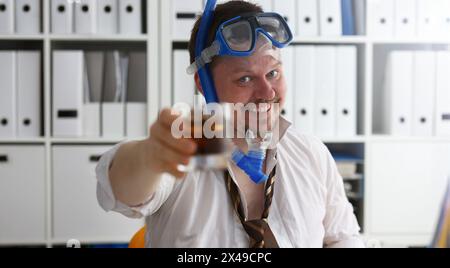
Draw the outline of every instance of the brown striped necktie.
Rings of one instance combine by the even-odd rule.
[[[227,170],[225,173],[226,183],[232,202],[233,206],[244,228],[251,240],[249,246],[252,248],[277,248],[279,247],[273,234],[268,224],[268,216],[272,201],[275,177],[276,166],[270,174],[265,186],[265,197],[264,208],[261,219],[253,220],[247,220],[244,211],[240,196],[238,187]]]

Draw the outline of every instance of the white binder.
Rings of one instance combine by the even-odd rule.
[[[105,77],[103,86],[102,101],[102,117],[101,121],[102,125],[102,136],[109,138],[122,138],[125,134],[125,104],[124,93],[123,74],[121,66],[121,59],[122,55],[117,51],[108,51],[105,55]]]
[[[317,0],[297,0],[297,14],[298,24],[297,35],[303,37],[319,36],[319,21],[318,8],[318,4]]]
[[[96,24],[97,18],[96,20],[97,12],[96,10],[97,6],[97,0],[79,0],[74,2],[75,16],[75,33],[80,34],[91,34],[96,33],[96,28],[97,30]]]
[[[189,104],[191,107],[194,103],[195,85],[194,76],[187,74],[186,69],[190,64],[189,52],[186,50],[174,50],[173,53],[174,70],[173,97],[173,105],[181,102]]]
[[[292,32],[293,36],[297,36],[297,21],[296,4],[297,0],[277,0],[273,2],[273,10],[283,16],[287,22]]]
[[[392,37],[394,33],[394,1],[390,0],[366,0],[367,6],[367,35],[377,37]]]
[[[172,0],[172,17],[173,21],[172,26],[172,34],[174,39],[183,40],[188,40],[192,29],[196,19],[196,16],[202,12],[203,7],[202,0],[194,0],[190,1],[182,0]]]
[[[418,136],[433,136],[434,123],[433,120],[435,96],[435,53],[432,51],[414,51],[414,57],[413,90],[412,134]]]
[[[306,46],[303,45],[295,47],[295,61],[296,65],[295,86],[295,100],[294,104],[295,108],[295,127],[300,133],[309,134],[314,134],[314,113],[315,71],[315,47],[310,45]]]
[[[83,136],[88,137],[100,137],[101,133],[100,126],[101,128],[101,120],[100,111],[101,97],[103,85],[104,61],[104,51],[85,51],[85,57],[84,90],[83,123]]]
[[[0,103],[0,138],[12,138],[16,136],[16,76],[16,52],[12,51],[0,51],[0,81],[2,81],[0,84],[0,90],[1,94]]]
[[[416,20],[417,16],[416,12],[417,12],[416,6],[414,1],[408,0],[395,0],[395,12],[394,33],[395,37],[410,37],[415,36],[416,32]]]
[[[41,59],[41,55],[39,51],[19,51],[17,54],[17,81],[16,79],[17,87],[17,115],[18,137],[38,137],[41,133]]]
[[[75,137],[82,136],[83,132],[83,126],[82,122],[83,114],[83,86],[84,56],[82,50],[74,50],[70,51],[53,51],[53,109],[52,113],[53,123],[53,136],[58,137]]]
[[[294,118],[294,98],[295,92],[294,94],[295,86],[294,76],[295,70],[294,62],[295,54],[294,47],[292,46],[281,49],[281,59],[283,64],[283,68],[286,85],[286,91],[284,107],[281,111],[281,113],[288,121],[293,122]]]
[[[440,7],[438,11],[437,18],[438,19],[437,24],[438,31],[440,36],[448,36],[450,33],[450,1],[448,0],[434,0],[437,1],[436,5]]]
[[[435,117],[436,121],[435,128],[435,132],[437,136],[441,136],[450,137],[450,77],[448,73],[450,69],[450,52],[444,51],[436,52],[436,106]]]
[[[32,0],[15,0],[15,19],[16,33],[25,34],[38,34],[40,31],[40,18],[41,10],[40,1]]]
[[[439,4],[442,3],[438,1],[422,0],[417,0],[417,32],[418,36],[425,37],[439,37],[440,32],[438,20],[439,20],[439,15],[444,7]]]
[[[97,34],[114,34],[118,33],[118,0],[97,0]]]
[[[339,46],[336,48],[337,56],[337,65],[336,72],[337,86],[336,91],[337,113],[336,111],[337,118],[336,122],[337,126],[336,132],[336,136],[343,137],[351,137],[356,136],[357,132],[357,53],[357,48],[354,46]]]
[[[52,0],[51,5],[51,29],[52,33],[59,34],[69,34],[73,32],[73,2],[66,0]]]
[[[142,25],[142,11],[141,0],[119,0],[119,32],[122,34],[140,34],[143,32]]]
[[[147,71],[146,64],[146,53],[144,52],[135,51],[130,53],[129,54],[129,63],[127,89],[126,112],[125,122],[126,126],[126,136],[134,138],[139,137],[143,137],[147,135],[147,130],[149,126],[147,120],[147,82],[146,75]]]
[[[0,0],[0,34],[10,34],[14,33],[14,0]]]
[[[354,0],[353,3],[354,16],[355,26],[355,31],[356,35],[366,35],[366,19],[367,21],[366,12],[366,2],[361,0]]]
[[[332,46],[317,46],[315,49],[315,66],[314,73],[315,77],[314,82],[316,94],[314,98],[315,102],[314,112],[315,134],[321,137],[334,137],[335,133],[336,113],[336,56],[336,47]]]
[[[319,16],[320,20],[319,21],[320,35],[325,36],[342,36],[342,21],[341,4],[341,0],[319,0]]]
[[[382,118],[381,131],[385,134],[400,136],[407,136],[411,135],[412,121],[412,105],[413,71],[413,52],[407,51],[392,51],[388,57],[388,61],[386,70],[385,85],[383,88],[383,93],[381,110]]]

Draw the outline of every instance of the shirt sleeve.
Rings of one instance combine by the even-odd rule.
[[[148,198],[146,202],[134,207],[129,206],[116,199],[113,192],[109,178],[109,170],[112,162],[118,150],[123,143],[119,143],[102,155],[96,168],[97,186],[97,199],[100,206],[106,211],[114,211],[131,218],[140,218],[148,216],[156,212],[165,202],[173,190],[175,183],[175,178],[168,174],[164,174],[156,191]]]
[[[323,173],[323,178],[325,178],[326,189],[326,212],[323,224],[325,229],[324,246],[327,247],[338,248],[347,247],[356,248],[365,247],[363,242],[359,233],[360,229],[353,211],[353,207],[347,199],[344,188],[343,180],[337,169],[336,163],[335,162],[327,148],[321,142],[322,152],[320,162],[323,165],[321,169]]]

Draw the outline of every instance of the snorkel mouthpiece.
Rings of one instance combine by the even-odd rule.
[[[263,168],[263,164],[266,157],[266,151],[272,139],[272,132],[267,132],[262,140],[258,139],[251,130],[247,130],[246,135],[246,139],[249,149],[247,154],[244,154],[241,150],[237,149],[233,152],[232,157],[233,162],[248,175],[251,180],[257,184],[264,183],[267,181],[268,177],[265,173],[262,172]]]

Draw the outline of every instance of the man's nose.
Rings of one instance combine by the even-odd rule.
[[[254,94],[256,99],[269,100],[275,99],[276,93],[272,84],[265,78],[263,80],[262,78],[258,84],[257,83],[257,88],[255,88]]]

